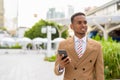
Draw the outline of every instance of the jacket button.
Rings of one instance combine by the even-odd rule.
[[[92,62],[92,60],[89,61]]]
[[[85,69],[86,68],[83,68],[83,72]]]
[[[77,67],[74,67],[74,70],[77,70]]]

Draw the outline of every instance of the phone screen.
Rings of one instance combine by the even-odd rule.
[[[66,58],[67,57],[67,53],[66,50],[58,50],[58,54],[61,55],[63,54],[64,56],[63,55],[62,60]]]

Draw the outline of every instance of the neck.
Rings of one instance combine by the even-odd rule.
[[[85,33],[84,35],[74,35],[76,36],[80,39],[84,37],[85,37]]]

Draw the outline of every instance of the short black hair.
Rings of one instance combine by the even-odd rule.
[[[74,14],[71,16],[71,23],[73,23],[73,19],[77,16],[81,15],[86,16],[85,14],[81,12],[78,12]]]

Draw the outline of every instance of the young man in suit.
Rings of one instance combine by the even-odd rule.
[[[81,12],[77,12],[79,13],[75,13],[71,18],[71,24],[70,26],[72,30],[73,30],[75,35],[72,37],[65,40],[61,42],[60,43],[58,49],[59,50],[61,49],[66,51],[68,56],[64,59],[61,58],[65,55],[60,56],[62,55],[57,54],[57,59],[56,59],[54,71],[56,75],[60,75],[64,73],[64,79],[62,80],[104,80],[104,67],[103,56],[101,47],[100,43],[94,40],[90,39],[88,39],[86,35],[87,29],[87,22],[85,14]]]

